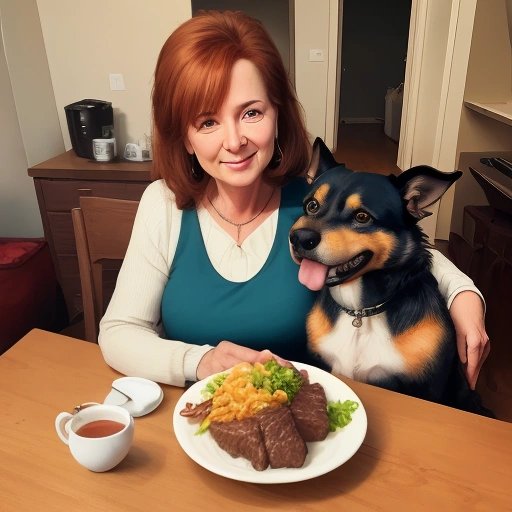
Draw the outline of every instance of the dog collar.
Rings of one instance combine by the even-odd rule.
[[[349,315],[355,317],[352,323],[353,326],[359,328],[362,324],[362,318],[372,316],[380,313],[385,310],[385,306],[388,301],[387,301],[375,306],[354,310],[346,308],[340,305],[340,308]]]

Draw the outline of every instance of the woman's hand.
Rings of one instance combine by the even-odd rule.
[[[285,365],[289,363],[275,355],[269,350],[258,351],[245,347],[236,344],[228,341],[222,341],[214,348],[206,353],[199,362],[196,373],[198,380],[201,380],[213,374],[224,371],[241,362],[245,362],[254,363],[258,362],[263,363],[273,358],[277,360],[280,364]]]
[[[471,291],[465,291],[456,295],[450,307],[450,313],[456,329],[457,347],[460,359],[464,366],[467,380],[471,389],[475,389],[480,370],[488,355],[490,350],[490,345],[488,336],[485,329],[484,318],[484,311],[481,299],[477,294]]]

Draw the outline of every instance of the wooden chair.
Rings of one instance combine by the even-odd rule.
[[[104,271],[105,263],[115,260],[119,261],[123,260],[128,246],[135,216],[139,202],[133,201],[98,197],[86,196],[80,198],[80,208],[71,209],[78,259],[84,311],[85,337],[87,341],[98,342],[99,322],[106,309],[104,291]]]

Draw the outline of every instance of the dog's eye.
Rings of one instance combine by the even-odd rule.
[[[319,202],[314,199],[310,199],[305,205],[305,212],[309,214],[313,214],[317,212],[319,209]]]
[[[368,223],[371,219],[371,217],[369,213],[363,210],[359,210],[355,212],[354,216],[355,220],[359,223],[364,224]]]

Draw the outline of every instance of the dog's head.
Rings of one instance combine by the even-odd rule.
[[[306,287],[317,290],[325,286],[335,286],[357,278],[370,271],[388,268],[401,264],[413,255],[417,245],[423,243],[423,235],[415,223],[430,214],[425,208],[435,203],[454,182],[463,174],[459,171],[446,174],[427,166],[413,167],[396,177],[364,172],[354,172],[337,163],[321,139],[315,139],[312,162],[307,175],[312,187],[304,200],[304,213],[290,229],[290,250],[295,261],[301,265],[299,279]]]

